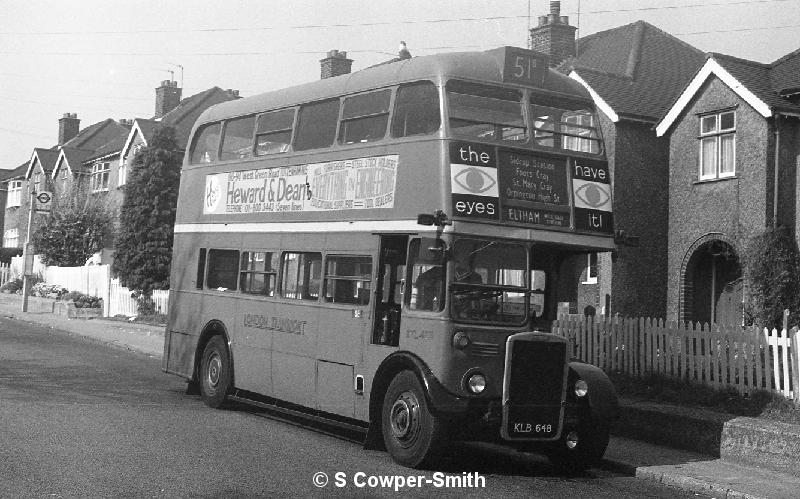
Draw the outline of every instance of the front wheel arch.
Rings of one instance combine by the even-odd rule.
[[[234,364],[234,358],[229,334],[224,324],[218,320],[212,320],[207,323],[202,332],[198,340],[194,355],[192,379],[191,377],[190,383],[197,384],[199,380],[199,372],[203,353],[208,342],[213,337],[218,335],[223,337],[228,350],[229,359],[231,368],[231,385],[235,387]]]

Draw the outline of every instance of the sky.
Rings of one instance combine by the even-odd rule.
[[[440,52],[489,49],[505,45],[526,47],[528,27],[537,25],[537,16],[549,13],[549,0],[161,0],[0,0],[0,168],[12,169],[29,160],[34,147],[51,147],[57,143],[58,119],[68,112],[77,114],[83,128],[107,118],[120,119],[147,118],[154,116],[155,89],[162,80],[176,79],[186,98],[214,86],[238,90],[243,97],[319,79],[320,61],[330,49],[346,51],[355,71],[396,56],[399,40],[405,40],[413,56]],[[768,64],[800,47],[800,0],[561,0],[561,11],[578,29],[578,37],[644,20],[706,52],[718,52]]]

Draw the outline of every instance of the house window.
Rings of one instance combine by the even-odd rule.
[[[69,177],[68,172],[66,167],[62,167],[61,172],[60,179],[61,195],[62,197],[66,196],[69,188]]]
[[[36,172],[34,175],[34,192],[37,193],[41,192],[41,182],[42,176],[41,172]]]
[[[3,237],[3,247],[10,248],[14,248],[19,247],[19,233],[17,228],[6,230]]]
[[[598,260],[597,253],[587,253],[587,262],[585,274],[585,281],[583,281],[583,284],[596,284],[598,281]]]
[[[21,179],[16,181],[9,181],[8,194],[6,207],[9,208],[13,207],[17,207],[21,205],[22,187],[22,183]]]
[[[720,113],[700,116],[700,167],[699,178],[703,180],[730,177],[735,175],[735,114],[732,110]]]
[[[92,192],[107,191],[108,189],[110,166],[110,162],[100,162],[92,164],[91,185]]]
[[[136,156],[142,148],[144,144],[140,143],[132,147],[130,152],[124,159],[120,164],[118,174],[118,186],[126,185],[127,181],[127,177],[130,166],[133,165]]]

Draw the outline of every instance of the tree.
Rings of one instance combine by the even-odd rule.
[[[791,231],[784,227],[769,228],[763,233],[753,238],[747,250],[746,267],[749,289],[749,302],[755,322],[766,327],[780,327],[784,309],[789,309],[791,314],[797,317],[800,312],[800,253]]]
[[[156,289],[168,289],[173,239],[173,233],[182,158],[182,154],[175,141],[174,128],[165,126],[155,130],[149,145],[141,150],[136,156],[125,187],[125,196],[121,208],[120,225],[115,244],[116,251],[112,270],[119,278],[121,284],[147,298]]]
[[[83,266],[91,256],[104,248],[105,242],[110,240],[111,230],[113,226],[114,213],[109,207],[105,198],[88,195],[84,189],[77,189],[65,197],[55,198],[51,212],[36,225],[31,236],[31,242],[45,265],[64,266]]]

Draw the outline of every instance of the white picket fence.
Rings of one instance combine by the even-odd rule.
[[[118,279],[111,279],[109,285],[109,316],[121,315],[132,316],[138,315],[138,309],[136,301],[129,289],[121,285]],[[152,296],[156,312],[163,314],[168,312],[169,290],[154,290]]]
[[[610,372],[622,372],[634,377],[641,377],[652,373],[703,384],[718,389],[733,388],[744,394],[756,389],[772,391],[800,401],[800,362],[798,358],[800,351],[800,331],[796,328],[789,330],[747,328],[702,324],[678,324],[661,320],[618,318],[596,320],[590,317],[585,319],[564,319],[554,323],[552,331],[571,340],[576,357]]]
[[[0,263],[0,286],[4,285],[7,282],[12,279],[11,267],[10,264],[4,264]]]
[[[135,298],[131,297],[131,291],[119,284],[119,280],[111,277],[109,265],[90,265],[79,267],[44,267],[40,273],[46,283],[61,286],[71,291],[78,291],[82,293],[102,298],[104,306],[103,316],[110,317],[121,314],[128,316],[138,315],[138,309]],[[153,292],[153,298],[157,312],[164,314],[168,313],[169,290],[158,290]]]

